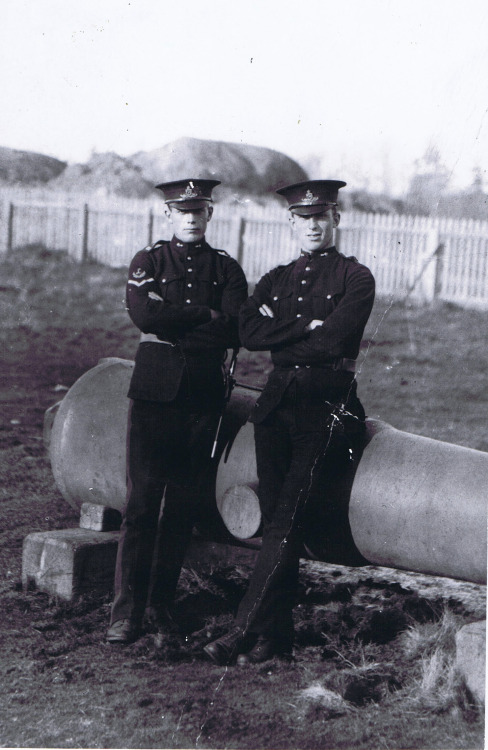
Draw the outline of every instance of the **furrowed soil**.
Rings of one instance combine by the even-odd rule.
[[[182,748],[482,748],[484,717],[452,668],[455,633],[463,624],[486,618],[485,586],[371,566],[353,568],[302,560],[299,595],[295,615],[297,642],[292,661],[274,659],[260,666],[220,668],[204,660],[202,645],[224,632],[245,589],[250,567],[240,564],[183,571],[176,606],[186,630],[182,636],[167,635],[157,646],[150,632],[128,647],[114,647],[104,643],[112,593],[67,603],[34,590],[21,590],[22,541],[31,532],[76,527],[80,519],[56,489],[42,438],[44,411],[58,401],[75,380],[104,357],[134,358],[138,336],[124,309],[125,272],[93,264],[78,265],[62,254],[29,247],[0,261],[1,365],[0,481],[1,693],[0,745],[4,747]],[[404,431],[487,451],[486,422],[486,314],[450,306],[418,307],[382,298],[376,304],[363,343],[358,389],[368,414]],[[270,363],[266,356],[240,352],[237,380],[262,386]]]

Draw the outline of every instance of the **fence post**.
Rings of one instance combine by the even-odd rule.
[[[421,301],[433,302],[436,291],[437,268],[439,245],[439,229],[437,224],[428,228],[427,232],[425,250],[422,266],[414,284],[418,286],[418,291]]]
[[[154,213],[152,208],[149,209],[148,224],[148,246],[152,246],[153,242],[153,238],[154,218]]]
[[[85,202],[83,210],[83,225],[82,248],[82,253],[81,262],[83,263],[87,262],[88,258],[88,240],[89,218],[89,206]]]
[[[336,227],[335,232],[334,244],[338,252],[340,252],[341,248],[341,232],[340,227]]]
[[[7,227],[7,247],[6,249],[8,254],[10,254],[13,248],[13,233],[14,211],[14,204],[10,201],[9,205]]]
[[[436,251],[435,273],[434,282],[434,299],[436,299],[441,295],[443,288],[443,275],[444,263],[445,245],[444,243],[440,243]]]
[[[243,261],[244,249],[245,217],[239,216],[236,220],[236,259],[239,264],[242,268]]]

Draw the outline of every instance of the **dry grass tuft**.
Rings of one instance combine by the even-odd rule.
[[[319,682],[314,682],[309,687],[302,690],[298,693],[299,714],[302,719],[310,716],[310,714],[319,714],[324,719],[342,715],[350,711],[351,706],[340,694],[325,687]]]
[[[425,711],[440,713],[465,708],[468,702],[460,677],[455,668],[455,636],[464,623],[447,609],[438,622],[413,625],[399,639],[406,655],[416,666],[415,675],[404,692],[404,696],[412,706]]]

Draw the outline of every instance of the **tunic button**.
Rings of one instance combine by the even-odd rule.
[[[191,272],[194,270],[191,268],[186,269],[189,271],[187,272]]]
[[[299,369],[300,366],[299,365],[295,365],[295,369]]]
[[[298,297],[298,301],[300,302],[303,301],[303,297]]]
[[[189,304],[191,303],[191,300],[190,299],[186,299],[186,303]]]
[[[303,285],[305,285],[307,283],[306,280],[302,280],[301,283]]]
[[[191,282],[190,284],[189,282],[187,285],[188,288],[191,288],[192,286]]]
[[[192,260],[192,257],[191,256],[187,256],[187,260],[190,261]]]
[[[303,316],[299,313],[295,316],[298,318],[302,317]]]
[[[166,278],[162,278],[161,281],[162,283],[166,283]]]
[[[329,293],[326,297],[327,299],[331,299],[331,295]]]
[[[274,301],[278,300],[278,298],[279,297],[275,296],[273,298]]]
[[[309,266],[306,266],[305,269],[305,271],[309,271],[311,270]]]

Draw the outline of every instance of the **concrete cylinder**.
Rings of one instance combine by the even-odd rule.
[[[345,508],[349,534],[360,556],[370,563],[463,579],[481,583],[486,583],[488,453],[474,450],[402,432],[382,422],[369,421],[367,442],[355,476],[347,478],[340,502]],[[104,360],[81,377],[66,394],[54,418],[51,411],[48,416],[49,448],[53,474],[60,492],[73,507],[78,508],[85,502],[97,503],[121,510],[125,502],[126,436],[129,401],[126,396],[133,367],[133,361],[112,358]],[[218,535],[222,517],[226,533],[243,540],[259,534],[261,518],[257,496],[257,482],[253,428],[246,420],[257,393],[237,386],[226,411],[211,479],[216,492],[208,502],[209,534]],[[342,560],[328,557],[328,547],[315,542],[314,556],[337,563]],[[318,517],[315,540],[335,533],[334,529],[322,527]]]
[[[381,422],[368,421],[368,441],[355,476],[349,506],[349,519],[355,543],[364,557],[375,564],[458,578],[486,584],[488,472],[488,453],[403,432]]]
[[[117,358],[108,358],[82,375],[69,390],[60,404],[51,426],[50,434],[48,438],[51,466],[56,483],[61,493],[71,506],[78,510],[84,502],[97,503],[121,510],[125,504],[126,486],[126,441],[129,401],[127,395],[134,362]]]
[[[488,453],[434,440],[400,431],[383,422],[368,419],[366,445],[354,477],[346,478],[349,527],[355,547],[367,563],[462,579],[486,584],[488,469]],[[252,425],[247,424],[239,432],[226,463],[221,461],[217,476],[217,493],[222,499],[230,487],[243,505],[247,500],[246,488],[256,491],[257,480]],[[253,519],[247,521],[249,526],[259,524],[253,499],[245,512]],[[329,562],[326,544],[322,549],[315,544],[314,556]],[[322,528],[314,530],[314,537],[325,536],[334,530]]]

